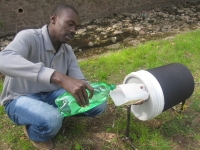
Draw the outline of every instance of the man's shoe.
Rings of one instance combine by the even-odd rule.
[[[34,147],[38,149],[39,150],[50,150],[54,148],[53,142],[51,140],[43,142],[38,142],[30,140]],[[26,126],[24,126],[24,133],[29,139],[28,134],[26,128]]]

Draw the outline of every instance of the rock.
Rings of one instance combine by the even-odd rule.
[[[117,44],[113,44],[106,47],[108,49],[119,49],[121,45],[118,43]]]
[[[162,28],[158,25],[154,27],[154,31],[159,32],[161,29]]]
[[[105,30],[109,31],[113,28],[109,27]]]
[[[131,16],[131,13],[122,13],[122,14],[124,17]]]
[[[143,28],[139,26],[136,26],[134,29],[134,30],[139,31]]]
[[[139,33],[139,35],[145,35],[146,34],[144,30],[140,30]]]
[[[93,42],[89,42],[88,44],[91,48],[94,44]]]
[[[131,19],[136,19],[138,15],[137,13],[134,13],[130,15]]]
[[[117,37],[111,37],[111,41],[115,43],[117,41]]]
[[[175,38],[174,36],[170,36],[166,38],[163,39],[166,40],[171,40]]]
[[[78,31],[77,29],[77,34],[82,34],[88,29],[79,29]]]
[[[121,31],[116,30],[117,31],[114,31],[113,35],[116,35],[124,33]]]
[[[128,27],[127,30],[129,31],[133,31],[134,29],[134,27],[130,26],[132,27]]]
[[[92,20],[83,20],[81,24],[82,25],[84,26],[89,24],[91,21]]]
[[[181,9],[180,9],[176,11],[179,13],[183,13],[185,11]]]
[[[96,32],[100,32],[104,30],[102,28],[98,28],[97,27]]]
[[[77,34],[73,37],[76,38],[80,38],[81,36]]]
[[[1,48],[2,47],[5,47],[11,42],[7,40],[3,41],[0,43]]]
[[[120,29],[122,26],[122,22],[119,22],[115,24],[111,27],[114,29]]]
[[[103,39],[105,40],[101,40],[102,45],[103,44],[109,41],[107,40],[109,39]]]
[[[99,41],[100,39],[100,37],[98,37],[95,39]]]
[[[12,41],[14,38],[14,36],[7,36],[6,38],[10,41]]]
[[[123,41],[125,42],[133,40],[133,38],[129,37],[125,38]]]
[[[74,47],[73,50],[74,52],[78,51],[78,47]]]
[[[101,32],[101,34],[106,35],[107,35],[107,32]]]
[[[90,25],[86,27],[88,30],[94,29],[98,26],[94,25]]]
[[[84,32],[81,34],[83,36],[87,34]]]
[[[89,31],[85,34],[91,34],[95,33],[95,31]],[[84,33],[85,33],[85,32],[84,31]]]
[[[114,29],[118,27],[117,23],[116,25],[115,23],[112,27],[113,29],[114,27]]]
[[[136,46],[140,43],[138,40],[132,40],[127,43],[135,47]]]
[[[1,51],[6,47],[1,47],[0,50]]]
[[[171,8],[175,10],[177,9],[177,6],[172,6]]]

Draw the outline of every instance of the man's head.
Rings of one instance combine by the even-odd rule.
[[[77,11],[71,6],[67,4],[58,4],[53,10],[50,17],[49,32],[51,40],[53,40],[52,42],[66,43],[68,40],[72,39],[75,33],[75,31],[79,23],[79,16]]]
[[[52,14],[54,14],[59,15],[63,10],[68,9],[72,9],[79,17],[79,15],[76,9],[72,6],[68,4],[57,4],[59,5],[55,6],[51,13]]]

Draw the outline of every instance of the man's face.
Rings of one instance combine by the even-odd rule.
[[[69,9],[64,9],[66,10],[63,10],[60,14],[55,17],[55,22],[54,31],[56,32],[54,32],[57,39],[60,43],[66,43],[66,42],[74,37],[76,29],[79,23],[79,17],[73,10]]]

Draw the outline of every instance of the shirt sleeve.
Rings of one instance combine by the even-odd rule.
[[[50,68],[45,67],[43,63],[42,62],[34,63],[28,60],[27,59],[28,56],[34,55],[37,51],[31,47],[37,47],[37,43],[34,37],[30,32],[26,31],[22,31],[18,33],[14,39],[5,49],[0,52],[0,70],[3,74],[8,76],[17,78],[21,78],[36,82],[50,83],[50,80],[51,76],[55,70]]]

